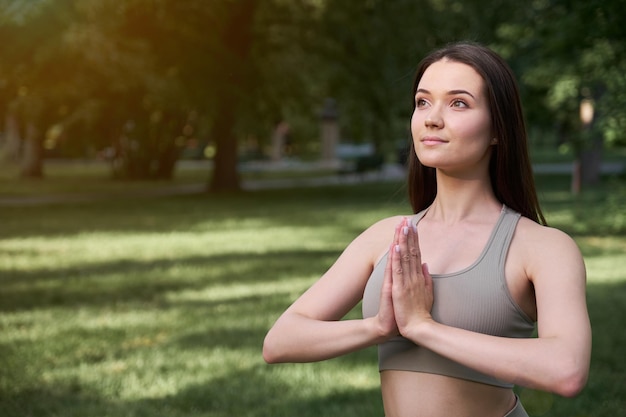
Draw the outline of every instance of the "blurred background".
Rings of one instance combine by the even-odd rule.
[[[534,152],[567,155],[570,162],[580,162],[582,183],[597,183],[604,150],[616,150],[626,145],[626,30],[623,23],[625,0],[537,0],[533,1],[411,0],[340,2],[321,0],[22,0],[3,0],[0,10],[0,102],[1,126],[0,147],[3,164],[13,164],[22,177],[46,177],[46,160],[90,159],[108,162],[111,176],[121,179],[172,178],[179,160],[206,160],[207,182],[212,190],[240,189],[240,164],[249,161],[325,162],[336,168],[337,160],[353,159],[344,169],[368,168],[403,158],[412,106],[411,85],[416,64],[429,51],[453,40],[475,40],[490,46],[506,58],[519,78]]]

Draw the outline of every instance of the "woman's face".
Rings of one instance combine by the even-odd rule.
[[[483,79],[473,68],[468,65],[443,59],[434,63],[427,68],[418,85],[415,97],[416,106],[411,121],[412,136],[417,157],[423,165],[439,169],[452,175],[473,175],[487,171],[492,145],[496,143],[491,131],[491,117]]]

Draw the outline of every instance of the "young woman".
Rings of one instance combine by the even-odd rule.
[[[409,193],[415,216],[382,219],[357,237],[324,275],[283,313],[266,336],[262,355],[268,363],[319,361],[378,344],[383,406],[387,417],[478,417],[528,416],[512,390],[514,384],[573,397],[586,385],[591,351],[591,332],[585,297],[586,275],[582,256],[572,239],[560,231],[547,227],[537,200],[527,149],[526,133],[516,81],[506,62],[488,48],[472,43],[456,43],[434,52],[421,61],[414,86],[415,105],[411,123],[413,146],[409,162]],[[363,320],[341,320],[359,301],[363,299]],[[536,324],[538,337],[532,337]]]

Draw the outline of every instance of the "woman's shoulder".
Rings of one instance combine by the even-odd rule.
[[[520,234],[524,239],[529,239],[535,242],[538,240],[545,240],[551,243],[566,242],[573,242],[573,239],[565,232],[557,228],[543,225],[523,216],[520,216],[516,232],[516,234]]]
[[[557,228],[543,225],[525,217],[521,216],[516,229],[514,239],[517,247],[521,249],[532,258],[551,259],[563,259],[563,257],[580,257],[580,251],[577,244],[572,237],[563,231]]]
[[[369,242],[367,246],[381,246],[385,247],[391,243],[396,226],[405,218],[410,216],[397,215],[395,216],[386,217],[375,222],[361,233],[355,240],[362,242]]]
[[[396,226],[405,218],[410,216],[397,215],[381,219],[372,224],[366,229],[353,241],[351,246],[355,246],[366,252],[374,260],[380,258],[381,254],[387,250],[393,239]]]
[[[372,224],[367,230],[371,230],[386,229],[390,227],[393,229],[397,225],[405,218],[412,217],[412,215],[395,215],[393,216],[387,217],[379,220]]]
[[[412,214],[405,215],[396,215],[384,218],[381,219],[370,225],[363,233],[364,235],[371,236],[375,236],[384,239],[389,235],[389,238],[392,238],[396,227],[406,218],[412,218],[416,215]]]

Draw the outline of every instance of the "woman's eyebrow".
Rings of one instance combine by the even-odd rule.
[[[468,95],[474,99],[475,99],[475,96],[466,90],[460,89],[456,89],[458,90],[451,90],[447,92],[447,95],[454,95],[463,94]],[[421,88],[417,89],[416,94],[421,93],[430,95],[431,93],[429,90]]]
[[[451,95],[464,94],[468,95],[474,99],[475,99],[474,95],[469,92],[465,90],[460,89],[458,90],[452,90],[448,92],[448,95]]]

